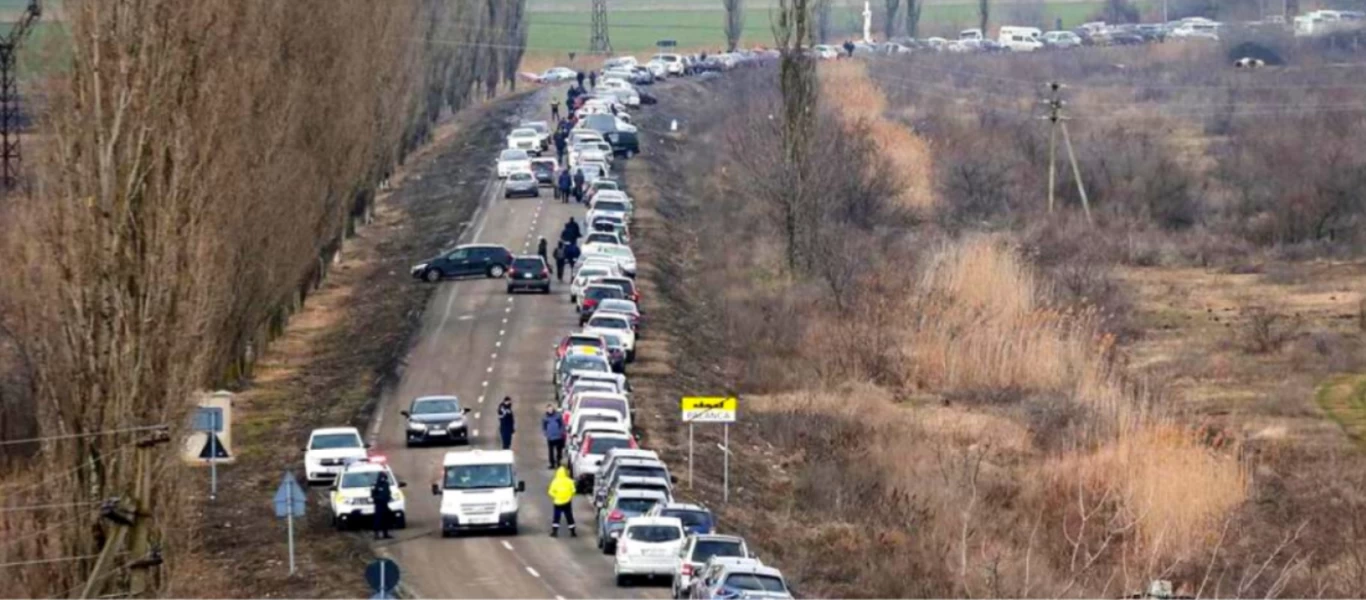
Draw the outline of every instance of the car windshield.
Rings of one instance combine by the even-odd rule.
[[[623,202],[609,201],[597,201],[593,209],[603,211],[624,212],[627,210],[627,206]]]
[[[612,180],[600,180],[594,183],[594,188],[600,191],[618,190],[617,182]]]
[[[548,132],[548,125],[541,123],[531,123],[527,125],[527,129],[531,129],[537,133],[544,133]]]
[[[588,452],[595,455],[605,455],[608,451],[618,448],[630,448],[630,440],[627,438],[607,437],[601,438],[594,438],[590,444]]]
[[[650,543],[662,543],[680,540],[683,532],[677,527],[666,525],[637,525],[629,528],[625,534],[626,539]]]
[[[628,477],[649,477],[668,478],[668,470],[661,466],[623,466],[618,469],[619,476]]]
[[[611,298],[620,299],[625,296],[621,289],[617,287],[595,286],[585,291],[584,296],[590,298],[600,300],[606,298]]]
[[[635,515],[640,515],[650,510],[658,501],[652,498],[624,498],[617,501],[617,509],[625,513]]]
[[[577,355],[566,357],[563,362],[564,370],[568,371],[577,370],[584,370],[602,372],[609,372],[610,369],[599,356],[591,356]]]
[[[513,486],[513,474],[511,465],[501,464],[491,465],[459,465],[445,467],[444,488],[457,490],[491,488],[504,488]]]
[[[588,327],[595,328],[618,329],[625,330],[630,328],[629,323],[623,319],[612,317],[598,317],[596,316],[588,321]]]
[[[348,472],[344,474],[339,484],[339,488],[368,488],[373,486],[377,480],[379,475],[383,471],[373,470],[372,471]]]
[[[622,288],[625,293],[629,295],[634,292],[634,286],[631,280],[624,278],[613,278],[613,279],[600,282],[604,284],[613,285]],[[628,301],[622,301],[613,303],[610,307],[614,310],[624,312],[631,312],[634,307]],[[607,307],[605,304],[603,308]]]
[[[537,137],[537,131],[530,129],[519,129],[511,132],[511,137]]]
[[[336,434],[323,434],[314,436],[311,444],[310,449],[315,450],[346,449],[355,448],[361,448],[363,445],[358,435],[354,433],[340,433]]]
[[[617,335],[609,333],[604,333],[603,336],[607,343],[608,349],[619,349],[624,347],[624,343],[621,337]]]
[[[599,251],[601,253],[616,257],[630,257],[634,255],[629,248],[622,246],[602,246]]]
[[[744,573],[735,573],[728,576],[724,582],[725,587],[735,590],[774,592],[782,593],[786,591],[781,579],[773,576]]]
[[[604,398],[589,398],[583,400],[578,408],[581,409],[604,409],[614,411],[624,416],[627,411],[626,402],[620,399]]]
[[[426,400],[415,403],[412,410],[412,414],[428,414],[457,413],[461,411],[457,400],[443,399],[441,400]]]
[[[615,234],[608,232],[594,232],[589,235],[587,239],[587,243],[612,243],[614,244],[618,242],[618,238]]]
[[[522,150],[506,150],[500,154],[500,160],[508,161],[515,160],[524,160],[528,159],[528,154]]]
[[[510,175],[510,179],[513,181],[524,182],[528,182],[532,180],[532,176],[530,173],[520,172],[515,172]]]
[[[745,553],[743,546],[740,542],[731,540],[699,540],[694,547],[691,561],[705,563],[713,557],[734,557],[745,558]]]
[[[533,161],[532,168],[537,171],[550,172],[555,171],[555,165],[547,161]]]
[[[586,267],[579,270],[579,277],[586,280],[590,278],[606,276],[610,274],[609,269],[598,267],[588,268]]]
[[[539,270],[543,268],[543,264],[539,258],[519,258],[514,261],[512,265],[513,268],[519,270]]]
[[[711,527],[711,515],[707,511],[675,509],[663,511],[661,516],[674,517],[680,519],[685,528],[696,528],[709,530]]]

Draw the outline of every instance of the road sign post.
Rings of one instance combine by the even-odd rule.
[[[364,573],[366,581],[376,593],[371,596],[372,600],[379,600],[394,598],[392,593],[400,581],[401,572],[397,564],[392,560],[385,558],[375,560],[368,565]]]
[[[217,485],[217,476],[216,467],[219,457],[218,434],[222,433],[224,428],[223,419],[223,409],[218,407],[199,407],[194,416],[194,430],[204,432],[208,439],[208,450],[206,460],[209,464],[211,475],[209,500],[216,501]]]
[[[694,459],[694,427],[696,423],[723,423],[723,433],[724,445],[719,447],[723,452],[723,501],[728,502],[730,449],[729,444],[729,425],[736,421],[738,409],[738,398],[733,396],[723,397],[685,397],[681,399],[682,419],[688,424],[689,430],[688,456],[689,486],[693,487]]]
[[[296,572],[294,542],[294,518],[304,516],[306,504],[306,495],[291,472],[286,471],[273,499],[273,506],[277,518],[287,518],[289,562],[289,572],[291,576]]]

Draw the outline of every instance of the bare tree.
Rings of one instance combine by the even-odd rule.
[[[906,0],[905,23],[905,32],[907,36],[914,37],[918,37],[918,28],[924,0]]]
[[[988,36],[988,31],[991,0],[979,0],[978,4],[979,20],[979,27],[984,37]]]
[[[897,13],[900,6],[901,0],[885,0],[885,4],[886,12],[884,20],[884,37],[888,40],[895,36],[897,24]]]
[[[810,0],[779,0],[777,19],[773,26],[776,44],[781,53],[780,80],[783,115],[782,141],[784,162],[783,177],[789,188],[782,201],[784,216],[782,229],[785,235],[788,268],[794,272],[806,267],[808,239],[815,231],[814,198],[809,197],[806,166],[814,136],[817,95],[817,80],[814,60],[805,50],[812,37]]]
[[[743,0],[721,0],[726,11],[725,32],[727,43],[727,51],[732,52],[736,51],[743,32],[745,16]]]
[[[816,33],[815,38],[819,43],[829,43],[832,14],[831,0],[815,0],[814,11]]]

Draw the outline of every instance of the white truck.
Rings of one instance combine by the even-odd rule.
[[[1017,52],[1032,52],[1043,48],[1044,44],[1042,38],[1043,33],[1039,28],[1029,27],[1002,26],[999,31],[998,42],[1007,49]]]
[[[441,530],[443,538],[470,529],[499,529],[515,535],[518,530],[518,494],[525,491],[525,482],[517,480],[513,452],[509,450],[474,450],[446,453],[442,463],[441,480],[432,484],[432,493],[440,497]]]

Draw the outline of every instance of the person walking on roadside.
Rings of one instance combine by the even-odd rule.
[[[554,144],[556,148],[557,160],[560,164],[565,164],[565,160],[567,141],[567,134],[562,130],[554,134]]]
[[[596,71],[590,71],[589,77],[590,87],[595,89],[597,81],[597,75]]]
[[[389,524],[392,519],[392,513],[390,509],[390,504],[393,498],[391,486],[386,472],[380,472],[375,483],[371,488],[371,500],[374,507],[373,518],[373,525],[374,539],[392,539],[389,530]]]
[[[562,460],[565,443],[565,423],[562,415],[553,404],[548,404],[542,422],[543,433],[547,441],[549,469],[559,468]]]
[[[578,223],[571,216],[565,224],[562,230],[561,236],[561,240],[569,244],[573,244],[583,237],[582,231]]]
[[[558,98],[552,98],[551,107],[551,112],[552,120],[557,121],[559,120],[559,102]]]
[[[575,170],[573,181],[574,181],[574,186],[573,190],[576,203],[583,203],[584,190],[586,181],[582,168]]]
[[[515,431],[515,417],[512,404],[512,399],[506,395],[498,407],[499,428],[502,444],[502,449],[506,450],[510,449],[513,435]]]
[[[565,467],[558,467],[547,491],[553,505],[551,537],[557,537],[562,515],[566,523],[570,537],[577,537],[575,522],[572,509],[572,502],[577,490],[574,482]]]
[[[558,198],[564,203],[568,203],[572,186],[572,178],[567,167],[560,172],[558,184]]]
[[[851,40],[847,40],[843,45],[848,57],[852,58],[855,48],[854,44]]]
[[[582,88],[584,82],[585,74],[581,71],[576,74],[577,84],[579,88]],[[573,89],[571,87],[571,92]]]
[[[538,244],[538,254],[544,262],[548,265],[550,262],[548,254],[548,243],[545,237],[540,237]]]
[[[558,281],[563,282],[563,277],[566,260],[565,255],[565,242],[560,241],[553,253],[556,267],[556,275]]]
[[[571,276],[572,277],[574,265],[581,254],[579,247],[575,241],[567,243],[564,250],[564,254],[567,266],[570,268]]]

